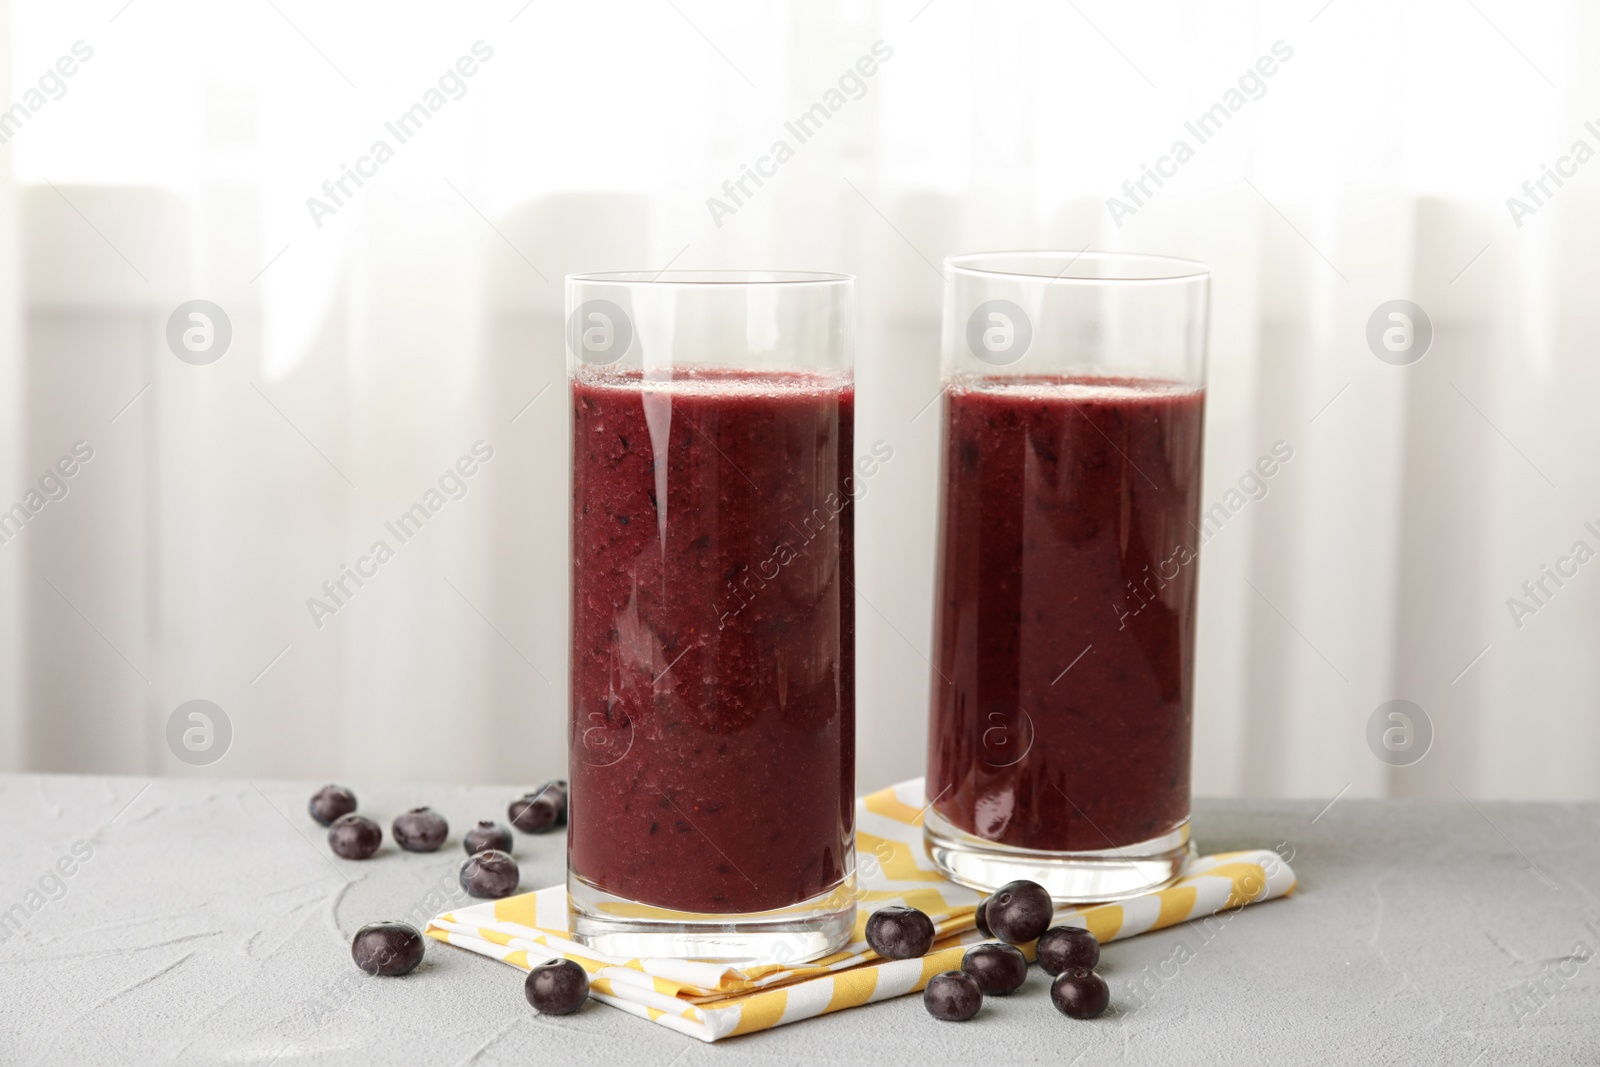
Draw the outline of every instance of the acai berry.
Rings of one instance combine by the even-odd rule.
[[[508,817],[513,826],[526,833],[542,834],[565,824],[567,807],[567,782],[558,780],[546,783],[535,790],[512,802],[508,810]]]
[[[476,826],[465,835],[463,843],[466,852],[470,855],[491,849],[509,853],[513,846],[513,836],[509,828],[489,820],[480,820]]]
[[[329,826],[342,816],[354,812],[357,808],[357,799],[350,789],[329,783],[312,796],[308,806],[311,816],[322,826]]]
[[[448,833],[448,823],[439,813],[428,807],[417,807],[409,810],[396,817],[392,825],[392,831],[395,841],[403,849],[414,852],[435,852],[446,840]]]
[[[974,978],[985,995],[1007,995],[1021,987],[1026,979],[1028,962],[1022,951],[1013,945],[998,943],[976,945],[968,950],[962,959],[961,970]]]
[[[902,906],[890,906],[878,910],[869,917],[865,930],[866,942],[879,956],[889,959],[903,959],[920,957],[930,949],[936,930],[930,918],[918,909]]]
[[[964,1021],[973,1017],[983,1005],[983,995],[978,983],[973,977],[961,971],[948,971],[933,976],[926,985],[923,998],[925,1007],[929,1014],[943,1021]]]
[[[510,855],[500,850],[488,849],[470,856],[460,870],[460,885],[472,897],[487,899],[499,899],[510,895],[516,891],[520,878],[519,867]]]
[[[378,824],[362,815],[346,814],[334,821],[328,832],[329,846],[335,854],[343,858],[353,860],[363,860],[372,856],[381,845],[383,834]]]
[[[1104,1011],[1109,1002],[1109,990],[1103,979],[1093,971],[1083,968],[1075,968],[1064,971],[1056,977],[1051,987],[1051,999],[1059,1011],[1072,1018],[1085,1019],[1096,1017]]]
[[[1053,976],[1074,968],[1092,969],[1097,965],[1100,954],[1099,941],[1088,930],[1076,927],[1058,926],[1048,930],[1039,937],[1036,948],[1037,959],[1042,969]]]
[[[582,966],[571,960],[559,959],[533,967],[525,980],[525,995],[529,1003],[542,1014],[557,1015],[569,1014],[580,1008],[588,997],[589,985],[587,975]]]
[[[351,955],[356,965],[368,974],[382,976],[397,976],[409,973],[419,965],[424,955],[424,938],[414,926],[402,922],[376,922],[364,926],[356,933],[351,945]]]
[[[1027,880],[1018,880],[1005,884],[989,898],[985,909],[987,924],[995,937],[1013,944],[1022,944],[1036,940],[1049,927],[1053,913],[1053,903],[1047,891],[1037,883]]]

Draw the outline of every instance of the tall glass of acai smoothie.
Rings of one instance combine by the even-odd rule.
[[[1199,514],[1209,273],[1200,263],[1164,257],[1068,252],[1014,252],[958,256],[947,261],[943,333],[943,463],[927,779],[926,844],[937,865],[957,882],[988,890],[1020,877],[1037,881],[1061,901],[1109,900],[1141,893],[1175,879],[1189,853],[1190,775]]]
[[[574,275],[567,279],[569,385],[572,414],[569,917],[574,939],[608,954],[787,963],[825,956],[847,941],[854,924],[853,279],[838,274],[681,272]]]

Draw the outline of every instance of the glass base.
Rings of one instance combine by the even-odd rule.
[[[573,940],[607,955],[629,958],[657,957],[708,960],[743,965],[798,964],[830,955],[849,943],[854,930],[856,915],[855,875],[823,894],[781,909],[750,913],[705,913],[677,911],[643,904],[610,894],[569,871],[567,880],[569,928]]]
[[[1025,878],[1041,884],[1058,903],[1093,903],[1123,899],[1165,887],[1177,879],[1193,853],[1189,819],[1162,837],[1115,849],[1075,852],[1059,852],[1018,848],[978,838],[955,827],[931,809],[925,814],[924,835],[926,850],[942,874],[954,882],[988,893],[1011,881]]]

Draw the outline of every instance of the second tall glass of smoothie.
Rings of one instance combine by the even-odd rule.
[[[852,280],[846,276],[778,273],[669,272],[572,276],[568,281],[568,342],[573,434],[570,714],[569,909],[574,938],[611,955],[681,957],[781,963],[821,957],[846,942],[854,924],[854,725]]]
[[[1208,273],[1200,264],[1171,258],[1087,253],[1017,252],[956,257],[948,261],[944,318],[942,486],[925,830],[930,855],[956,881],[990,890],[1018,877],[1036,880],[1062,901],[1108,900],[1140,893],[1174,879],[1189,855],[1190,769]]]

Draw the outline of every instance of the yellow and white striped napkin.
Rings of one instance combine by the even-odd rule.
[[[528,970],[544,960],[565,956],[581,964],[589,974],[592,995],[600,1001],[706,1042],[765,1029],[917,991],[935,974],[958,968],[967,946],[985,939],[975,930],[974,912],[981,895],[942,878],[926,855],[922,841],[923,780],[915,779],[857,800],[857,860],[859,913],[852,942],[839,952],[806,965],[737,968],[707,961],[605,957],[569,940],[564,885],[440,914],[429,923],[427,935]],[[1176,885],[1116,903],[1058,910],[1055,923],[1089,928],[1103,944],[1293,892],[1297,882],[1291,869],[1275,852],[1253,849],[1192,859]],[[867,917],[876,908],[898,903],[920,908],[934,920],[937,932],[933,948],[921,959],[883,960],[868,948],[863,935]]]

